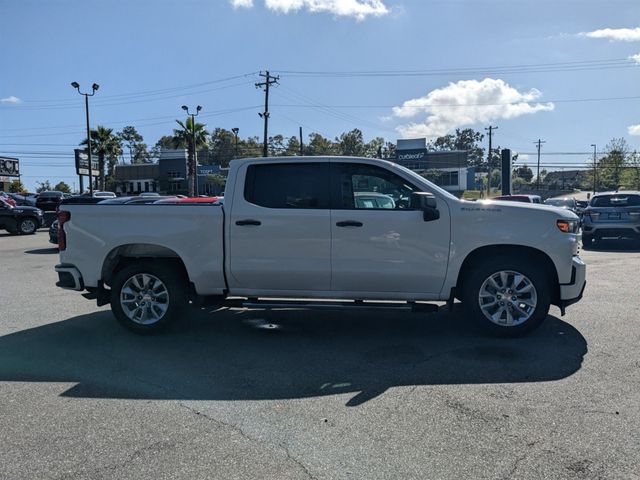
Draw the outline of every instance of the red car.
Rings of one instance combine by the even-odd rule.
[[[205,203],[210,204],[219,202],[223,197],[212,196],[210,197],[196,197],[174,198],[158,200],[153,204],[198,204]]]
[[[0,192],[0,198],[10,205],[14,207],[16,207],[16,201],[4,192]]]

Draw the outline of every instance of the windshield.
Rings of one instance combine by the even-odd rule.
[[[640,206],[640,195],[634,194],[616,194],[612,195],[603,195],[594,197],[591,201],[591,207],[619,207]]]

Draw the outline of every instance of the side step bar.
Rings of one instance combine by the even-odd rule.
[[[417,313],[433,313],[438,311],[439,305],[429,303],[407,302],[382,302],[355,300],[356,301],[343,301],[337,300],[333,301],[295,300],[275,300],[250,298],[248,299],[231,299],[218,302],[218,305],[231,308],[254,308],[270,310],[271,309],[283,309],[292,308],[322,310],[339,309],[362,310],[398,310],[409,311]]]

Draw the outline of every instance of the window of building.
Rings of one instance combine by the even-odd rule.
[[[142,191],[141,188],[141,182],[137,182],[137,191],[138,193]]]
[[[343,164],[332,164],[332,181],[333,191],[332,202],[333,208],[340,209],[403,209],[408,208],[411,193],[419,189],[394,173],[380,167],[363,164]]]
[[[179,182],[170,182],[169,185],[169,191],[174,192],[180,191],[180,186]]]
[[[329,163],[298,164],[288,163],[280,164],[252,165],[248,167],[245,186],[245,198],[248,202],[265,207],[272,208],[329,209]]]
[[[145,192],[149,192],[149,183],[150,182],[146,181],[144,183]]]

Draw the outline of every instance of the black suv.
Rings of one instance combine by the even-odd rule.
[[[64,196],[63,192],[57,191],[46,191],[39,194],[36,200],[36,208],[40,209],[44,211],[55,211],[59,204],[63,200]]]
[[[43,212],[39,209],[32,207],[25,206],[15,207],[0,199],[0,229],[4,229],[10,233],[31,234],[35,233],[37,229],[41,227],[44,223],[43,216]]]

